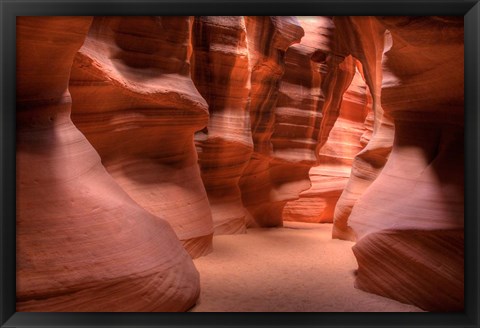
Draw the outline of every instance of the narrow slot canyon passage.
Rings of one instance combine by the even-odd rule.
[[[422,312],[419,308],[354,288],[354,281],[357,264],[351,249],[353,242],[331,238],[332,224],[325,223],[321,224],[292,222],[287,222],[283,228],[256,228],[248,229],[246,234],[214,236],[213,241],[214,252],[206,256],[193,260],[200,275],[201,292],[197,305],[192,308],[190,312]]]
[[[16,188],[16,306],[18,312],[271,312],[462,312],[464,308],[464,58],[463,17],[365,16],[34,16],[17,18]]]

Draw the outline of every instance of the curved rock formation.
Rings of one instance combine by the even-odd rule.
[[[329,69],[326,63],[327,54],[329,53],[332,30],[332,23],[330,18],[324,17],[298,17],[299,21],[305,32],[301,42],[288,48],[285,55],[285,73],[282,78],[279,87],[279,95],[275,110],[275,119],[271,140],[273,152],[269,170],[276,173],[271,175],[272,183],[275,187],[275,206],[281,221],[276,225],[281,225],[285,217],[284,205],[299,198],[299,194],[310,187],[310,182],[308,173],[311,167],[317,164],[317,147],[322,121],[322,107],[325,101],[321,86],[325,78],[325,72]]]
[[[356,202],[349,218],[349,223],[358,240],[355,250],[359,264],[359,288],[412,303],[426,310],[437,311],[463,309],[463,248],[464,205],[463,146],[463,18],[408,17],[362,18],[354,17],[346,24],[366,42],[356,50],[368,54],[368,45],[381,43],[385,35],[388,39],[382,63],[383,71],[382,83],[376,82],[377,88],[381,86],[381,105],[386,114],[394,119],[395,135],[392,152],[380,174]],[[378,68],[366,67],[366,76],[380,75]],[[386,247],[394,247],[394,251],[382,251]],[[376,26],[374,33],[365,26]],[[396,261],[396,265],[388,266],[389,261]],[[444,281],[450,281],[447,289],[444,285]],[[422,238],[422,243],[414,238]],[[400,265],[404,270],[396,270]]]
[[[384,77],[382,85],[382,107],[395,121],[395,138],[392,153],[383,171],[357,204],[350,219],[352,226],[359,238],[371,232],[386,229],[454,229],[463,228],[464,218],[463,137],[463,21],[459,19],[448,20],[431,18],[402,18],[397,20],[384,18],[380,21],[388,28],[392,35],[393,45],[385,55],[384,64]],[[368,213],[368,224],[364,224],[364,216]],[[380,207],[374,206],[374,202],[384,204]],[[390,220],[384,220],[394,214]]]
[[[359,266],[354,287],[403,302],[416,305],[426,310],[438,312],[464,312],[464,281],[463,277],[464,267],[464,231],[459,229],[447,230],[391,230],[387,229],[369,234],[357,242],[352,248]]]
[[[82,47],[75,58],[70,84],[73,100],[72,119],[101,156],[103,164],[118,184],[139,204],[151,213],[168,221],[192,257],[201,256],[211,251],[211,241],[213,233],[212,217],[206,193],[200,175],[193,138],[193,133],[207,125],[208,106],[196,89],[190,77],[190,66],[189,61],[192,51],[191,39],[192,17],[96,17]]]
[[[289,221],[316,222],[333,222],[333,215],[336,204],[349,179],[353,160],[356,154],[360,152],[368,141],[368,135],[371,131],[370,120],[366,120],[369,113],[369,119],[373,117],[371,109],[371,97],[359,70],[357,68],[355,75],[349,87],[343,95],[335,93],[337,97],[341,96],[342,100],[338,116],[325,142],[319,151],[318,158],[319,165],[312,167],[309,172],[311,187],[307,190],[300,193],[298,200],[287,203],[283,212],[283,219]]]
[[[383,54],[390,39],[383,26],[376,21],[374,17],[336,17],[334,18],[337,34],[336,51],[345,55],[352,55],[360,61],[362,74],[372,97],[373,127],[371,134],[367,133],[362,139],[367,143],[361,152],[356,155],[353,161],[350,177],[346,186],[337,202],[334,212],[334,227],[332,233],[332,237],[349,240],[355,240],[355,234],[348,223],[351,212],[358,199],[372,183],[380,173],[387,160],[392,148],[394,128],[392,120],[384,111],[381,105],[381,84],[382,80],[381,67]],[[371,117],[367,119],[371,122]]]
[[[250,158],[253,149],[253,145],[250,127],[249,100],[251,70],[249,66],[249,55],[247,47],[245,19],[241,16],[227,17],[210,16],[195,18],[193,29],[193,72],[192,77],[200,93],[206,100],[209,105],[209,120],[206,128],[196,133],[195,137],[203,182],[206,188],[212,212],[215,234],[241,233],[245,232],[246,226],[245,220],[246,211],[242,204],[240,190],[238,185],[240,177]]]
[[[70,70],[75,54],[82,44],[92,21],[91,17],[17,17],[17,160],[16,275],[17,311],[185,311],[194,304],[199,294],[199,276],[189,256],[181,246],[169,224],[139,207],[107,173],[94,149],[70,120],[71,97],[68,88]]]
[[[285,52],[289,46],[300,41],[304,32],[297,19],[293,17],[255,17],[245,17],[251,73],[250,112],[252,137],[254,145],[254,151],[248,164],[240,180],[240,187],[242,194],[242,200],[249,213],[247,220],[249,225],[277,226],[282,224],[281,212],[285,203],[291,196],[292,186],[288,184],[292,179],[294,184],[300,180],[300,190],[305,189],[303,176],[285,175],[277,166],[271,165],[272,151],[271,137],[274,130],[275,118],[274,112],[279,95],[279,85],[284,72]]]
[[[18,17],[17,28],[17,311],[185,311],[195,303],[199,292],[199,277],[191,259],[211,252],[213,234],[245,232],[246,226],[281,226],[284,220],[333,223],[332,237],[357,241],[353,250],[359,264],[356,287],[432,311],[462,311],[464,291],[463,62],[463,18],[457,17],[149,17]]]

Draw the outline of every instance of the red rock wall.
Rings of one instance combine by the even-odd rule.
[[[354,248],[359,264],[357,287],[411,303],[429,311],[463,310],[463,254],[464,198],[463,151],[463,18],[390,17],[381,19],[369,18],[352,18],[345,24],[369,44],[380,44],[386,35],[385,51],[381,63],[382,70],[364,65],[366,75],[383,75],[382,79],[374,84],[382,90],[379,97],[384,113],[393,119],[395,131],[392,151],[383,169],[357,200],[348,219],[348,224],[358,240]],[[368,57],[368,46],[366,42],[360,47],[352,43],[353,52],[363,52],[364,58]],[[367,28],[376,25],[375,31]]]
[[[70,84],[73,100],[72,119],[101,156],[103,165],[120,186],[139,204],[149,212],[168,221],[192,257],[203,255],[211,251],[211,242],[213,231],[212,216],[207,197],[200,175],[193,138],[194,132],[204,127],[208,119],[207,104],[195,87],[190,77],[190,58],[192,53],[191,34],[193,19],[188,17],[95,17],[85,42],[75,58]]]
[[[371,97],[362,76],[357,68],[355,75],[349,87],[343,95],[339,114],[335,121],[325,142],[318,153],[318,165],[312,167],[309,172],[311,187],[299,194],[299,199],[288,203],[285,207],[283,213],[283,219],[289,221],[316,222],[333,222],[335,206],[349,179],[354,157],[361,151],[368,141],[368,136],[371,132],[370,119],[374,116],[371,107]],[[342,97],[341,93],[336,95]]]
[[[136,17],[18,18],[17,29],[17,311],[184,311],[194,304],[199,294],[199,276],[190,259],[212,251],[212,234],[244,232],[246,226],[281,226],[283,221],[333,222],[332,237],[357,241],[353,249],[359,264],[356,287],[434,311],[463,310],[463,19],[443,17],[341,17]]]
[[[349,180],[352,164],[352,160],[368,142],[370,138],[373,112],[367,119],[367,113],[372,111],[372,97],[362,75],[363,71],[361,63],[353,57],[345,49],[345,32],[341,26],[337,28],[329,17],[304,17],[301,21],[307,33],[300,44],[309,43],[315,52],[310,56],[320,62],[319,69],[320,84],[318,88],[320,95],[318,105],[317,123],[312,143],[316,160],[307,177],[311,183],[310,188],[295,195],[299,199],[289,202],[285,207],[283,213],[283,220],[314,222],[332,222],[337,201],[344,190],[345,186]],[[299,134],[291,131],[288,139],[290,143],[299,141],[291,136]],[[302,74],[298,66],[290,69],[298,74]],[[299,81],[308,80],[308,75],[303,74]],[[298,95],[292,94],[291,99],[299,99]],[[293,46],[287,52],[287,63],[289,53]],[[354,201],[348,205],[353,206]]]
[[[246,228],[246,210],[242,204],[239,180],[250,158],[253,148],[253,143],[250,125],[249,102],[251,70],[249,63],[249,55],[247,47],[247,34],[245,20],[242,16],[226,17],[211,16],[195,18],[193,29],[193,70],[192,77],[200,93],[209,104],[209,120],[206,128],[196,133],[195,138],[203,182],[206,188],[213,217],[215,234],[244,233]]]
[[[285,73],[282,78],[279,87],[279,96],[275,110],[275,118],[271,140],[272,146],[272,160],[270,165],[278,172],[271,183],[278,185],[276,194],[278,211],[278,215],[282,221],[286,219],[284,206],[298,199],[300,193],[310,187],[310,182],[308,173],[311,167],[317,164],[317,148],[322,120],[322,107],[325,99],[321,87],[327,71],[326,57],[330,50],[330,44],[333,26],[331,19],[324,17],[299,17],[299,22],[305,32],[300,42],[289,47],[285,55]]]
[[[290,45],[299,42],[304,32],[297,19],[293,17],[259,17],[245,17],[246,24],[249,58],[251,74],[250,109],[251,130],[254,147],[254,151],[248,164],[244,171],[239,183],[242,194],[242,200],[249,213],[246,223],[251,225],[272,226],[282,225],[281,213],[283,206],[290,195],[292,187],[288,185],[291,180],[295,184],[300,179],[300,189],[304,188],[303,175],[300,171],[300,178],[295,170],[288,177],[284,174],[283,169],[271,163],[273,154],[272,149],[271,137],[274,131],[275,117],[275,108],[278,100],[280,82],[285,70],[285,52]],[[293,186],[294,193],[296,193],[297,186]]]
[[[463,228],[463,185],[463,20],[398,18],[398,21],[393,18],[380,21],[388,28],[392,35],[393,45],[385,54],[381,101],[385,112],[393,118],[395,125],[395,135],[392,153],[383,171],[355,207],[350,219],[358,237],[362,237],[370,232],[388,228],[401,229],[413,228],[430,230]],[[363,225],[362,213],[370,213],[368,227]],[[374,201],[384,204],[381,208],[375,207],[375,215],[371,214]],[[383,218],[394,214],[394,218],[390,221]],[[396,202],[386,202],[394,198]]]
[[[298,198],[299,192],[309,187],[308,169],[317,162],[317,152],[322,115],[323,96],[321,85],[328,67],[325,63],[333,26],[330,18],[317,17],[296,19],[285,17],[201,17],[196,19],[194,57],[195,61],[194,80],[201,93],[209,104],[210,117],[208,127],[196,134],[202,177],[207,189],[216,227],[216,233],[245,232],[245,210],[240,202],[238,190],[238,179],[243,174],[240,184],[243,194],[243,199],[252,220],[250,224],[273,226],[282,224],[282,209],[287,200]],[[253,144],[256,150],[250,160]],[[300,43],[289,45],[298,41],[305,32]]]
[[[383,54],[385,50],[385,39],[389,37],[385,33],[385,28],[372,17],[355,18],[342,16],[343,17],[334,17],[338,38],[336,52],[354,56],[361,64],[361,71],[372,99],[373,122],[369,116],[367,123],[372,122],[373,126],[372,132],[365,135],[362,142],[368,141],[360,153],[356,155],[353,161],[350,177],[336,205],[334,212],[334,227],[332,233],[333,237],[348,240],[355,240],[355,235],[348,223],[349,216],[358,199],[372,183],[381,171],[387,160],[392,148],[394,128],[392,120],[384,111],[381,105],[381,91],[382,71],[381,66]]]
[[[366,235],[354,245],[353,250],[359,266],[354,287],[373,293],[394,299],[404,303],[416,305],[425,310],[436,312],[464,312],[464,234],[463,230],[392,230],[386,229]]]
[[[327,141],[329,133],[338,117],[343,94],[349,85],[354,75],[354,62],[352,57],[345,58],[335,54],[332,43],[336,42],[333,31],[334,27],[330,17],[299,17],[296,26],[301,27],[304,35],[284,51],[279,51],[282,55],[276,75],[269,74],[270,78],[277,75],[276,88],[265,95],[257,92],[256,83],[252,82],[251,102],[252,132],[255,150],[240,182],[244,203],[253,217],[254,224],[262,226],[281,226],[285,218],[297,220],[298,216],[286,214],[291,213],[290,206],[284,212],[284,206],[288,203],[298,205],[296,212],[304,210],[311,203],[307,200],[306,204],[291,202],[298,199],[301,192],[310,188],[309,169],[318,163],[320,147]],[[263,71],[254,67],[252,71],[252,80],[259,79]],[[268,86],[271,80],[262,80],[263,86]],[[265,67],[277,67],[270,64],[262,64],[261,69]],[[273,99],[270,103],[265,99]],[[259,55],[252,55],[256,59]]]
[[[146,211],[128,196],[104,168],[96,151],[84,136],[72,123],[70,116],[72,101],[68,87],[70,70],[76,53],[81,46],[92,22],[91,17],[17,17],[17,161],[16,278],[17,311],[56,312],[73,311],[185,311],[194,304],[199,294],[199,276],[190,258],[181,246],[169,224]],[[93,91],[88,96],[95,96]]]

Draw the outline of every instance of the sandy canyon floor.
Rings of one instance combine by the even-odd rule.
[[[206,256],[193,260],[201,276],[201,297],[191,312],[412,312],[423,311],[417,307],[365,292],[354,288],[355,271],[358,265],[351,249],[353,242],[331,239],[332,224],[311,224],[286,222],[284,228],[261,228],[249,229],[246,234],[215,236],[213,240],[214,252]]]

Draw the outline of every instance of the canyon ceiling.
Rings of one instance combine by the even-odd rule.
[[[355,287],[431,311],[462,311],[464,306],[464,95],[463,17],[216,17],[17,17],[17,311],[187,311],[198,300],[200,277],[191,259],[214,252],[213,235],[245,233],[249,227],[281,227],[284,221],[333,223],[332,238],[356,241],[353,249],[358,265]]]

